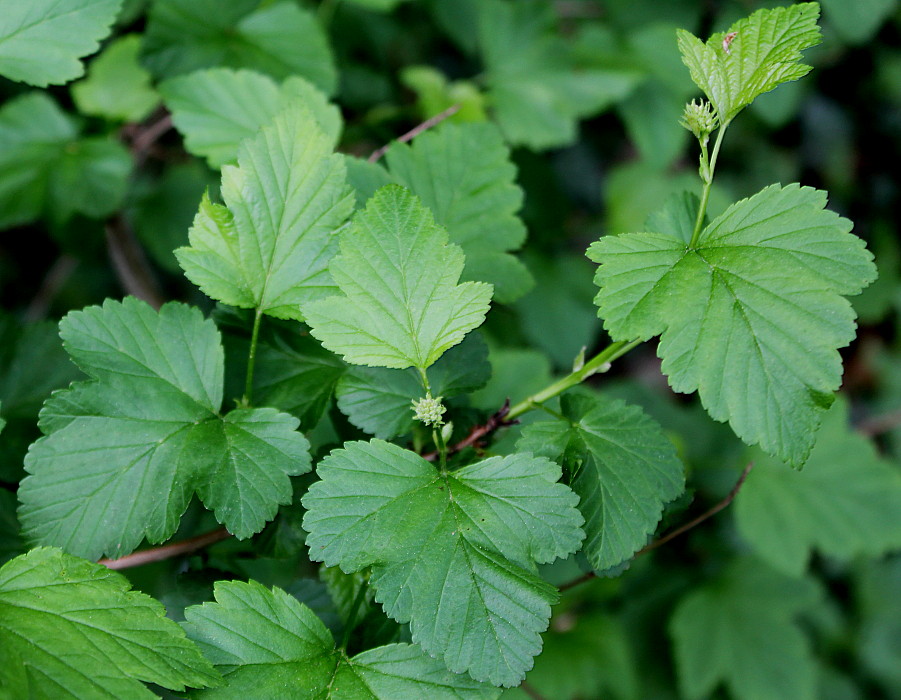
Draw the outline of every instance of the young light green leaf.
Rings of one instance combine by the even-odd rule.
[[[215,584],[216,601],[186,608],[184,629],[225,677],[227,686],[195,694],[201,698],[290,697],[329,700],[391,700],[409,697],[469,700],[496,698],[499,691],[476,682],[464,675],[455,675],[414,645],[396,644],[375,648],[352,657],[335,648],[333,638],[324,625],[309,608],[279,588],[268,589],[256,582],[219,582]]]
[[[41,87],[51,84],[62,84],[81,76],[84,70],[80,58],[96,51],[100,40],[107,36],[123,0],[31,0],[24,2],[17,0],[0,0],[0,75]]]
[[[494,284],[496,300],[507,303],[520,296],[531,287],[532,281],[527,269],[508,252],[522,246],[527,232],[517,213],[522,204],[522,191],[515,183],[516,171],[499,130],[493,124],[460,124],[446,123],[417,137],[411,145],[397,142],[388,151],[386,158],[391,174],[395,181],[413,191],[433,213],[437,222],[447,228],[451,242],[462,247],[466,258],[463,280],[476,279]]]
[[[313,334],[329,349],[344,356],[349,363],[403,369],[412,366],[424,370],[436,361],[444,351],[460,342],[467,333],[482,323],[490,303],[492,286],[474,281],[457,284],[464,266],[464,256],[459,247],[448,243],[448,235],[418,198],[402,187],[392,185],[380,189],[362,211],[356,214],[351,226],[340,234],[340,254],[332,260],[329,270],[343,294],[309,304],[306,313]]]
[[[410,403],[424,396],[422,382],[417,372],[411,368],[401,370],[376,367],[351,367],[338,383],[336,391],[338,407],[355,426],[381,439],[389,439],[412,431],[415,423]],[[480,389],[491,376],[487,345],[479,334],[470,334],[459,345],[452,348],[427,370],[432,395],[447,398]]]
[[[569,47],[556,32],[556,19],[552,6],[539,2],[504,2],[500,0],[479,0],[478,7],[479,46],[484,60],[489,102],[499,125],[510,143],[540,149],[564,146],[575,140],[577,121],[602,110],[628,94],[640,79],[638,73],[590,68],[579,70]]]
[[[841,359],[837,351],[855,336],[854,312],[843,295],[854,295],[875,278],[875,268],[862,240],[850,234],[851,223],[825,208],[826,194],[808,187],[772,185],[751,198],[736,203],[704,229],[694,250],[672,233],[639,233],[605,237],[590,247],[588,257],[601,264],[595,279],[601,289],[596,298],[605,326],[615,340],[645,339],[662,334],[658,352],[673,390],[684,393],[697,390],[708,413],[716,420],[727,420],[740,438],[800,467],[809,454],[822,413],[830,406],[841,378]]]
[[[79,138],[74,120],[62,111],[47,94],[36,92],[8,101],[0,110],[0,229],[29,222],[45,214],[61,224],[75,212],[99,218],[107,215],[119,207],[124,196],[132,163],[129,153],[120,143],[104,137]]]
[[[329,103],[325,95],[311,83],[298,76],[290,77],[280,85],[267,75],[247,70],[236,71],[223,68],[215,68],[169,79],[160,85],[160,91],[172,116],[174,125],[185,136],[185,146],[191,153],[206,158],[211,167],[216,168],[235,161],[240,141],[252,136],[281,112],[300,103],[309,110],[333,147],[337,144],[342,127],[341,114],[337,107]]]
[[[308,511],[304,519],[311,559],[352,572],[372,566],[371,584],[386,613],[398,622],[409,622],[414,640],[430,654],[440,656],[452,672],[467,672],[475,679],[508,686],[519,683],[541,646],[539,634],[546,629],[556,591],[534,574],[534,563],[546,563],[576,550],[583,536],[575,493],[558,483],[560,468],[548,460],[527,454],[491,458],[445,474],[416,454],[387,442],[350,442],[321,461],[316,471],[322,480],[312,486],[302,501]]]
[[[153,683],[179,692],[187,686],[204,687],[221,684],[220,676],[175,623],[167,618],[165,607],[145,594],[130,590],[132,584],[118,573],[52,548],[38,548],[6,563],[0,570],[0,648],[16,662],[0,666],[0,690],[5,697],[129,698],[156,698],[141,682]]]
[[[819,43],[822,38],[817,23],[820,6],[815,1],[770,9],[762,9],[732,25],[727,32],[714,34],[705,43],[686,30],[678,30],[678,44],[684,62],[689,69],[694,82],[707,96],[717,111],[721,124],[726,124],[758,96],[771,90],[783,83],[800,79],[810,71],[812,67],[800,63],[801,51]]]
[[[516,448],[561,462],[568,472],[570,486],[580,497],[579,508],[585,519],[586,541],[583,549],[594,569],[603,570],[618,565],[644,546],[660,520],[664,504],[676,498],[684,489],[683,468],[674,448],[657,423],[636,406],[587,394],[565,395],[560,402],[564,419],[534,423],[524,428]]]
[[[201,69],[215,67],[245,68],[265,73],[279,81],[298,74],[329,95],[337,85],[337,75],[331,50],[326,34],[312,12],[302,9],[289,0],[281,0],[262,4],[257,0],[231,0],[227,4],[216,0],[158,0],[150,6],[145,40],[145,62],[154,73],[162,77],[171,77]]]
[[[72,98],[81,113],[113,120],[140,122],[160,103],[160,97],[151,85],[151,77],[148,71],[141,66],[138,60],[141,44],[141,37],[135,33],[117,39],[108,45],[100,55],[91,62],[86,78],[71,87]]]
[[[878,556],[901,545],[901,474],[894,465],[880,458],[870,441],[849,429],[846,403],[839,400],[826,416],[807,465],[801,473],[786,468],[784,464],[762,455],[753,458],[755,465],[735,502],[735,516],[739,530],[759,556],[784,573],[795,576],[803,575],[813,549],[843,559],[858,555]]]
[[[270,409],[239,409],[221,417],[223,359],[218,330],[195,309],[178,303],[165,304],[158,313],[133,297],[68,314],[60,324],[65,346],[75,363],[93,379],[52,395],[41,414],[41,427],[48,435],[32,445],[25,462],[29,475],[19,489],[22,530],[41,543],[58,545],[73,553],[94,559],[104,555],[119,557],[133,550],[144,536],[155,543],[173,535],[194,492],[232,533],[243,539],[258,531],[275,515],[279,505],[291,503],[292,489],[289,476],[310,471],[309,444],[297,430],[297,419]]]
[[[798,614],[818,604],[819,592],[813,581],[792,579],[773,572],[756,560],[742,559],[732,565],[720,578],[689,594],[679,604],[669,624],[682,698],[693,700],[710,697],[719,684],[726,684],[735,700],[771,700],[775,698],[790,698],[794,700],[813,700],[816,696],[816,667],[807,637],[793,620]]]
[[[175,253],[187,277],[213,299],[241,308],[251,308],[279,318],[302,319],[310,302],[336,292],[327,267],[338,245],[334,232],[345,221],[353,206],[353,196],[345,181],[343,158],[332,152],[332,144],[308,110],[298,107],[281,113],[253,139],[243,142],[238,153],[238,166],[224,166],[222,173],[222,196],[226,206],[214,204],[205,196],[189,233],[190,247],[180,248]]]

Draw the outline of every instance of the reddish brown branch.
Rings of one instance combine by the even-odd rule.
[[[500,428],[516,424],[517,420],[509,421],[505,419],[510,411],[510,402],[508,398],[502,407],[483,424],[474,426],[466,437],[453,445],[449,446],[447,452],[448,456],[459,452],[470,447],[479,448],[490,435]],[[422,455],[427,461],[434,461],[439,457],[438,452],[430,452]]]
[[[105,226],[108,253],[119,281],[126,292],[145,301],[158,310],[164,301],[163,293],[140,245],[122,213],[118,213],[109,219]]]
[[[900,426],[901,426],[901,410],[896,410],[884,414],[870,417],[857,424],[856,431],[867,437],[874,437],[880,435]]]
[[[540,693],[532,686],[526,681],[522,681],[519,687],[524,693],[534,700],[545,700],[544,696]]]
[[[122,134],[128,143],[135,163],[135,167],[139,168],[151,152],[157,141],[173,127],[171,115],[162,108],[155,119],[141,124],[128,124],[123,129]]]
[[[226,539],[231,536],[224,526],[209,532],[181,541],[136,552],[118,559],[101,559],[98,563],[114,570],[129,568],[162,561],[179,556],[186,555]]]
[[[26,309],[24,317],[27,321],[34,321],[44,318],[48,312],[50,305],[79,264],[78,260],[70,255],[64,254],[57,259],[46,274],[39,290]]]
[[[445,110],[423,122],[401,136],[395,141],[405,143],[410,141],[421,133],[437,125],[455,114],[460,108],[461,104],[455,104]],[[368,158],[368,162],[377,162],[389,149],[392,143],[388,143],[375,151]]]
[[[655,549],[669,542],[675,538],[693,529],[731,504],[739,492],[752,469],[754,465],[752,461],[744,469],[730,492],[720,501],[704,513],[660,538],[653,541],[636,553],[635,558]],[[595,572],[589,572],[559,587],[561,592],[568,590],[595,577]]]

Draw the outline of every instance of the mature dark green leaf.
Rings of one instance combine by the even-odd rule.
[[[340,254],[332,260],[328,269],[343,294],[309,304],[305,313],[314,336],[320,339],[325,347],[343,356],[349,363],[403,369],[412,366],[424,371],[448,349],[460,342],[467,333],[482,323],[490,302],[492,286],[478,282],[458,283],[464,264],[464,256],[459,247],[448,243],[448,235],[418,198],[402,187],[392,185],[381,189],[355,217],[351,226],[340,234]]]
[[[191,246],[175,251],[187,277],[214,299],[239,308],[250,308],[279,318],[302,319],[309,304],[336,291],[327,267],[338,246],[334,232],[345,221],[353,206],[352,195],[346,183],[342,157],[332,153],[332,144],[308,110],[301,108],[282,112],[254,138],[243,142],[238,153],[238,166],[224,166],[222,176],[222,196],[226,206],[214,204],[205,196],[189,233]]]
[[[132,590],[128,579],[104,567],[67,554],[56,548],[39,548],[8,562],[0,570],[0,638],[4,663],[0,668],[0,696],[22,698],[156,698],[141,681],[183,692],[186,686],[203,687],[219,685],[220,677],[175,622],[166,618],[164,606],[146,595]]]
[[[575,551],[583,536],[574,493],[557,481],[561,471],[553,462],[526,454],[484,460],[450,473],[442,472],[416,454],[389,443],[377,441],[347,443],[344,449],[333,451],[316,469],[322,481],[313,485],[303,499],[311,558],[351,573],[371,565],[371,583],[387,614],[400,622],[409,622],[413,637],[428,653],[441,656],[449,668],[495,684],[512,685],[521,680],[541,646],[539,633],[546,629],[556,591],[534,574],[534,564],[548,562]]]
[[[583,549],[595,570],[605,570],[626,560],[647,543],[648,535],[654,532],[661,517],[664,505],[678,496],[684,489],[683,467],[672,444],[663,433],[659,425],[636,406],[587,394],[565,395],[560,403],[565,419],[533,423],[524,429],[516,448],[560,461],[568,472],[570,486],[580,497],[579,508],[585,518],[586,541]]]
[[[216,601],[188,608],[184,625],[187,634],[224,675],[227,686],[196,694],[204,698],[288,697],[345,700],[391,700],[408,697],[462,699],[496,698],[499,691],[476,682],[464,675],[452,674],[414,645],[398,644],[375,648],[352,657],[335,647],[331,634],[310,609],[280,589],[269,590],[253,580],[247,583],[219,581],[215,588]]]
[[[303,76],[329,95],[336,88],[337,76],[331,51],[326,35],[313,14],[288,0],[262,3],[258,0],[232,0],[224,4],[216,0],[158,0],[151,5],[145,40],[145,61],[156,75],[170,77],[200,69],[214,67],[245,68],[262,72],[280,80],[296,75]]]
[[[861,44],[871,38],[885,21],[889,19],[898,6],[898,0],[858,0],[854,2],[844,2],[840,0],[820,0],[823,6],[826,18],[831,26],[839,35],[843,39],[850,44]]]
[[[51,84],[62,84],[81,76],[84,71],[80,58],[96,51],[100,40],[107,36],[123,0],[29,0],[25,3],[18,0],[0,0],[0,75],[42,87]]]
[[[837,351],[855,336],[854,312],[843,295],[854,295],[875,278],[875,268],[862,240],[850,234],[851,223],[826,209],[826,193],[806,187],[775,185],[737,203],[703,229],[695,249],[690,249],[682,238],[669,231],[608,236],[591,246],[588,257],[601,264],[595,279],[601,289],[596,298],[605,326],[615,340],[645,339],[662,334],[658,352],[673,390],[685,393],[697,390],[707,411],[715,420],[728,420],[739,438],[796,465],[804,464],[822,414],[832,402],[841,378],[841,359]]]
[[[329,103],[325,95],[311,83],[298,76],[290,77],[280,85],[267,75],[247,70],[238,71],[222,68],[213,68],[170,79],[161,84],[160,90],[171,113],[174,125],[184,135],[186,148],[196,155],[206,158],[211,167],[216,168],[235,161],[241,141],[252,136],[281,112],[299,104],[309,110],[333,146],[337,144],[342,128],[341,114],[337,107]]]
[[[737,700],[813,700],[816,696],[816,667],[808,640],[794,620],[798,614],[818,604],[820,595],[818,587],[807,579],[794,579],[779,575],[754,559],[740,559],[716,580],[686,596],[679,604],[670,622],[670,633],[673,638],[677,673],[682,697],[691,700],[710,697],[719,684],[725,684]]]
[[[760,557],[788,575],[800,576],[806,569],[812,550],[843,559],[859,555],[877,556],[901,546],[901,473],[896,466],[879,457],[872,442],[851,430],[848,424],[848,408],[844,401],[838,401],[827,414],[820,429],[816,444],[803,471],[795,472],[778,461],[763,455],[752,456],[755,466],[736,499],[735,512],[739,530]]]
[[[291,502],[292,486],[288,477],[310,471],[309,444],[296,429],[298,420],[269,408],[235,410],[222,417],[218,412],[222,401],[223,361],[219,335],[214,325],[192,307],[169,302],[158,313],[131,296],[121,303],[109,300],[102,306],[71,313],[60,323],[65,346],[75,363],[93,379],[54,394],[41,413],[41,427],[48,435],[34,444],[26,457],[28,476],[19,488],[20,516],[25,533],[39,542],[58,545],[87,558],[121,556],[133,550],[144,536],[155,543],[171,537],[194,492],[229,530],[242,539],[260,530],[275,514],[279,505]]]

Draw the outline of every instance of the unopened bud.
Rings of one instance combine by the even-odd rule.
[[[420,421],[428,426],[436,427],[443,425],[443,416],[446,410],[442,402],[442,397],[433,398],[428,392],[425,397],[418,400],[411,401],[415,419]]]
[[[684,110],[683,115],[680,121],[680,125],[687,129],[702,143],[706,143],[709,137],[710,133],[716,129],[718,125],[718,119],[709,102],[705,100],[701,100],[699,104],[694,100],[686,104]]]

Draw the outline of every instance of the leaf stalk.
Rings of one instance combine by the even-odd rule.
[[[257,347],[262,317],[262,311],[258,308],[255,314],[249,350],[245,383],[245,388],[243,404],[250,407],[252,400],[253,382]]]
[[[712,151],[708,159],[706,144],[701,143],[701,166],[699,171],[704,183],[702,194],[691,239],[688,248],[692,249],[696,248],[706,213],[716,165],[723,137],[730,122],[724,122],[718,130]]]

